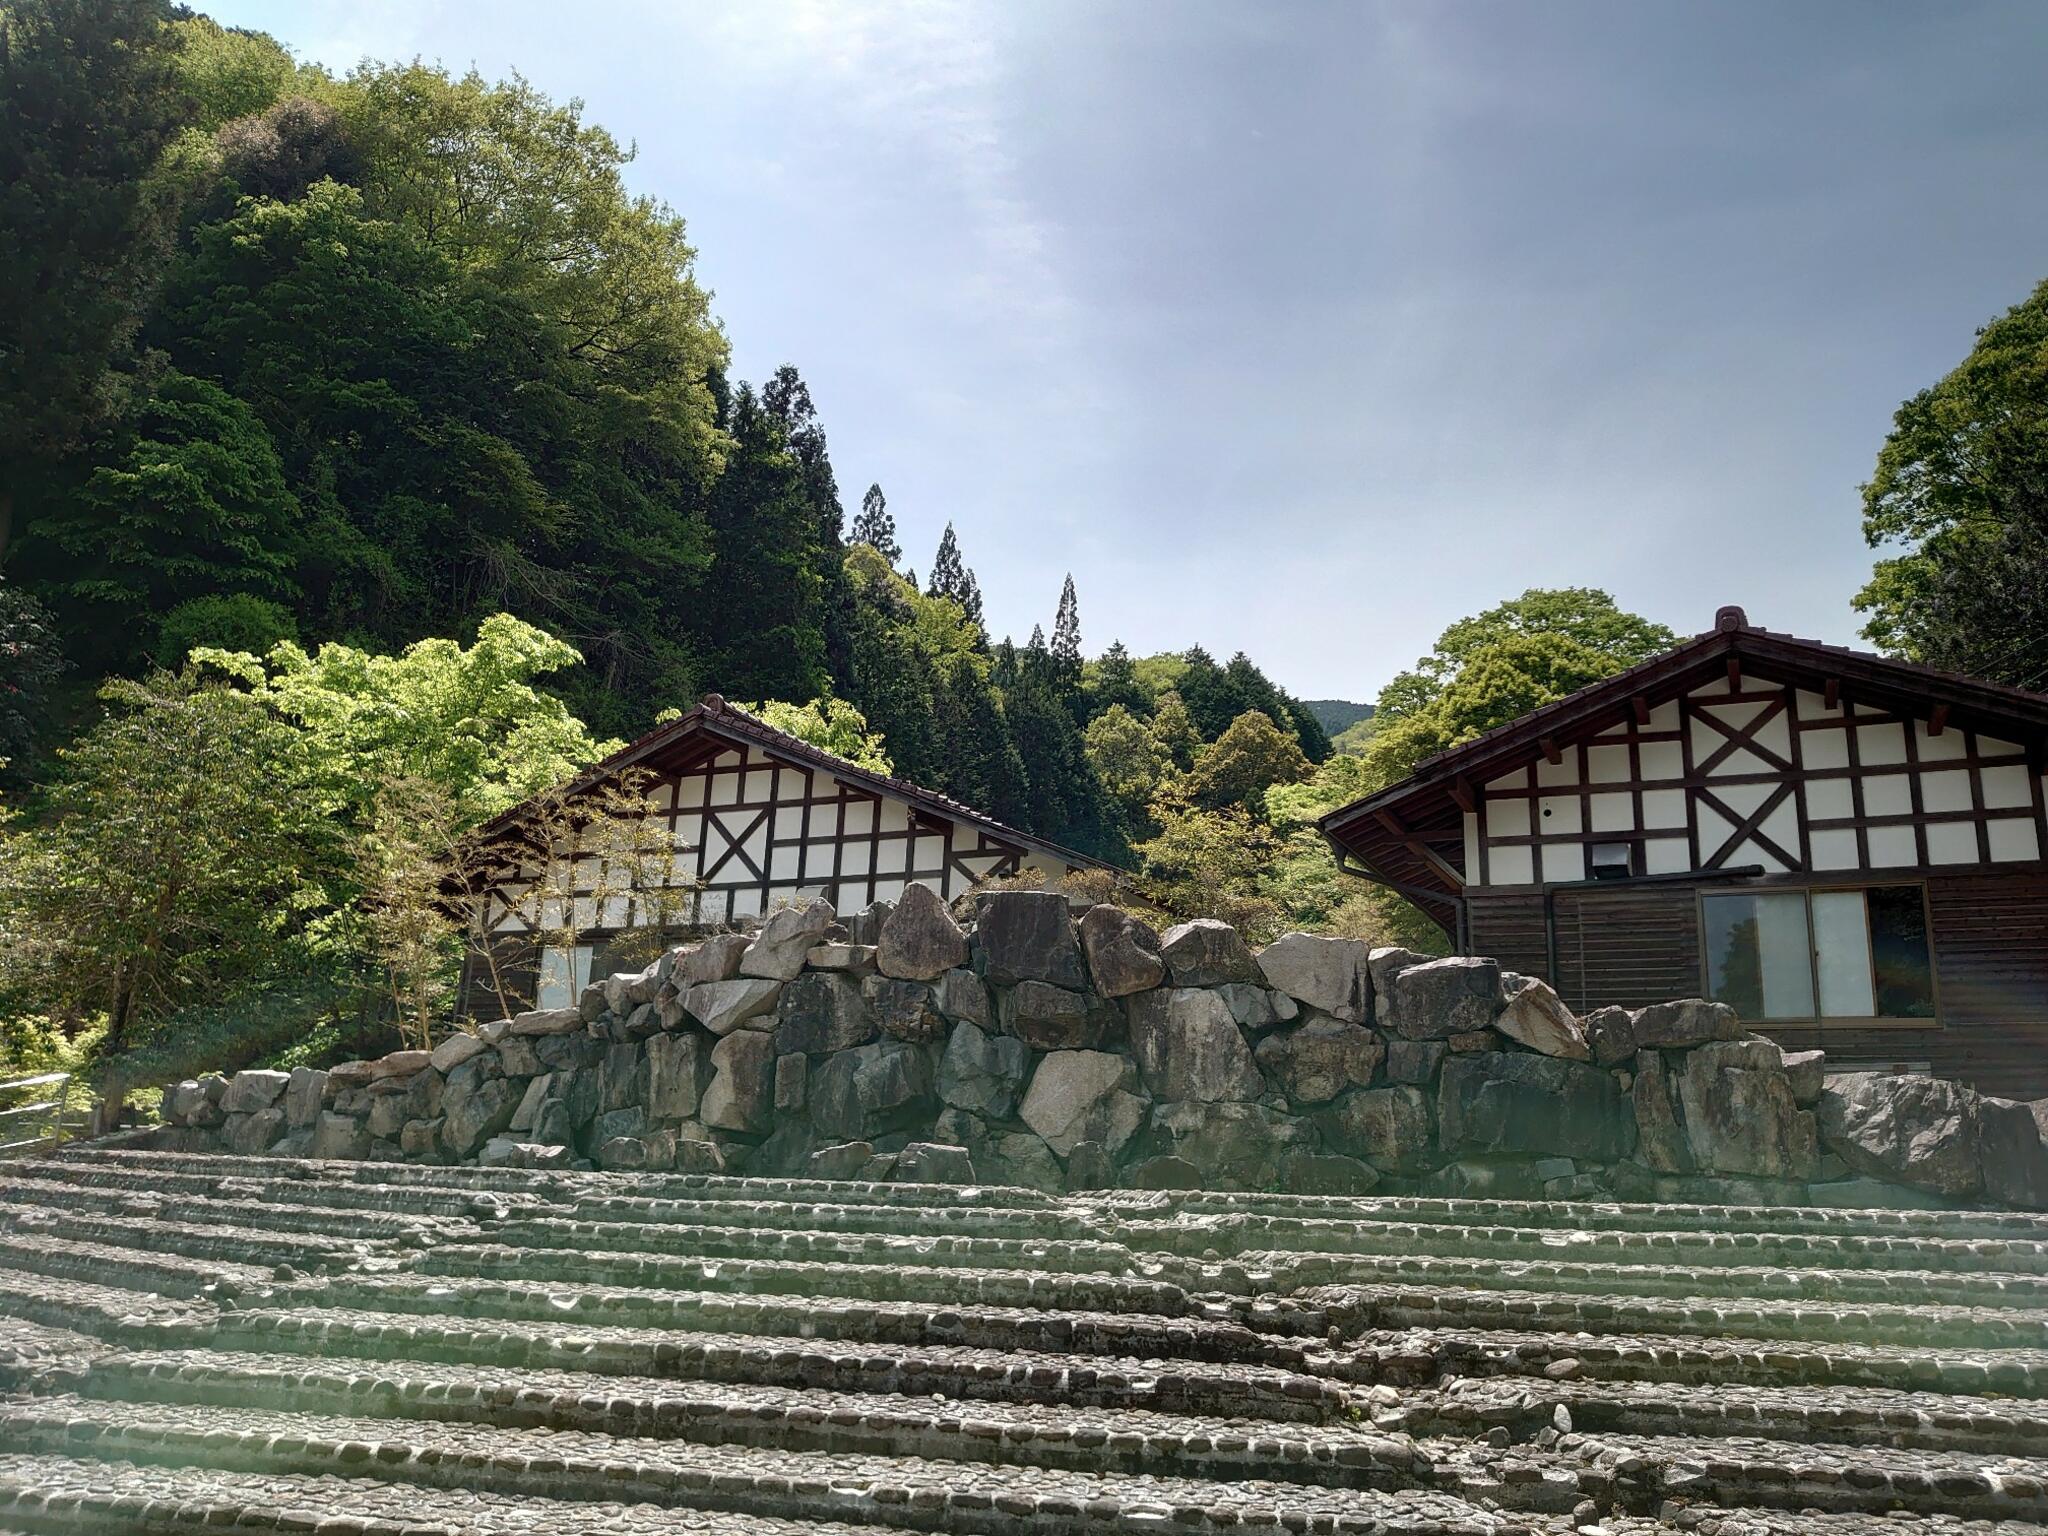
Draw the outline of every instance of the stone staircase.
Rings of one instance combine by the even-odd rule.
[[[0,1195],[0,1533],[247,1531],[382,1533],[1182,1532],[1611,1533],[1688,1529],[1719,1536],[2048,1531],[2048,1216],[1976,1211],[1797,1209],[1126,1191],[1057,1197],[1026,1189],[669,1174],[628,1175],[196,1155],[87,1146],[12,1167]]]

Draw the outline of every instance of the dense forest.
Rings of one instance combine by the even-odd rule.
[[[307,1011],[358,1031],[438,1007],[460,936],[438,927],[437,885],[465,830],[714,689],[790,728],[1130,871],[1133,895],[1167,912],[1222,914],[1258,937],[1292,926],[1428,945],[1442,937],[1398,898],[1339,874],[1314,821],[1442,749],[1663,649],[1674,636],[1591,589],[1532,590],[1453,625],[1371,705],[1294,699],[1246,656],[1089,649],[1071,575],[1023,643],[988,632],[967,529],[949,524],[918,579],[881,485],[842,492],[821,413],[795,364],[739,380],[678,214],[628,188],[629,147],[520,78],[497,82],[410,62],[331,73],[164,0],[0,0],[0,792],[0,1066],[98,1041],[109,1061],[142,1052],[156,1072],[305,1044]],[[2041,667],[2047,289],[1988,330],[1964,369],[1906,406],[1865,501],[1870,538],[1896,547],[1867,596],[1877,637],[1897,649],[2024,681]]]

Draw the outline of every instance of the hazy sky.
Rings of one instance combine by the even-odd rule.
[[[1758,623],[1838,642],[1855,638],[1850,599],[1868,571],[1856,496],[1899,401],[1955,365],[1979,326],[2048,276],[2048,7],[2036,4],[1106,3],[959,4],[450,0],[197,0],[222,22],[258,26],[327,66],[412,55],[497,76],[515,69],[640,147],[630,180],[685,215],[743,378],[794,361],[816,398],[849,511],[878,479],[919,571],[951,518],[999,634],[1050,624],[1063,572],[1077,579],[1086,648],[1245,650],[1298,694],[1366,699],[1452,620],[1534,585],[1591,584],[1688,634],[1735,601]]]

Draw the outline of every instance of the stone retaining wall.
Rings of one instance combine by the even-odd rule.
[[[970,899],[965,926],[932,893],[915,886],[903,900],[842,919],[823,901],[774,913],[755,933],[716,935],[588,987],[577,1007],[532,1012],[374,1061],[188,1080],[166,1091],[161,1142],[175,1148],[331,1158],[993,1183],[1061,1190],[1124,1187],[1852,1205],[1970,1202],[2048,1208],[2042,1106],[1994,1099],[1942,1080],[1826,1072],[1821,1052],[1784,1053],[1722,1005],[1692,999],[1575,1017],[1548,985],[1471,956],[1441,959],[1297,932],[1254,953],[1222,922],[1187,922],[1162,933],[1113,906],[1077,910],[1058,892],[994,892]]]

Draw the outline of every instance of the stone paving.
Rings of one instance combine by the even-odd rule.
[[[1053,1195],[1011,1188],[312,1162],[83,1147],[11,1169],[0,1189],[0,1532],[556,1533],[1129,1532],[1372,1532],[1387,1536],[1778,1536],[2048,1535],[2048,1217],[2033,1214],[1154,1192]]]

